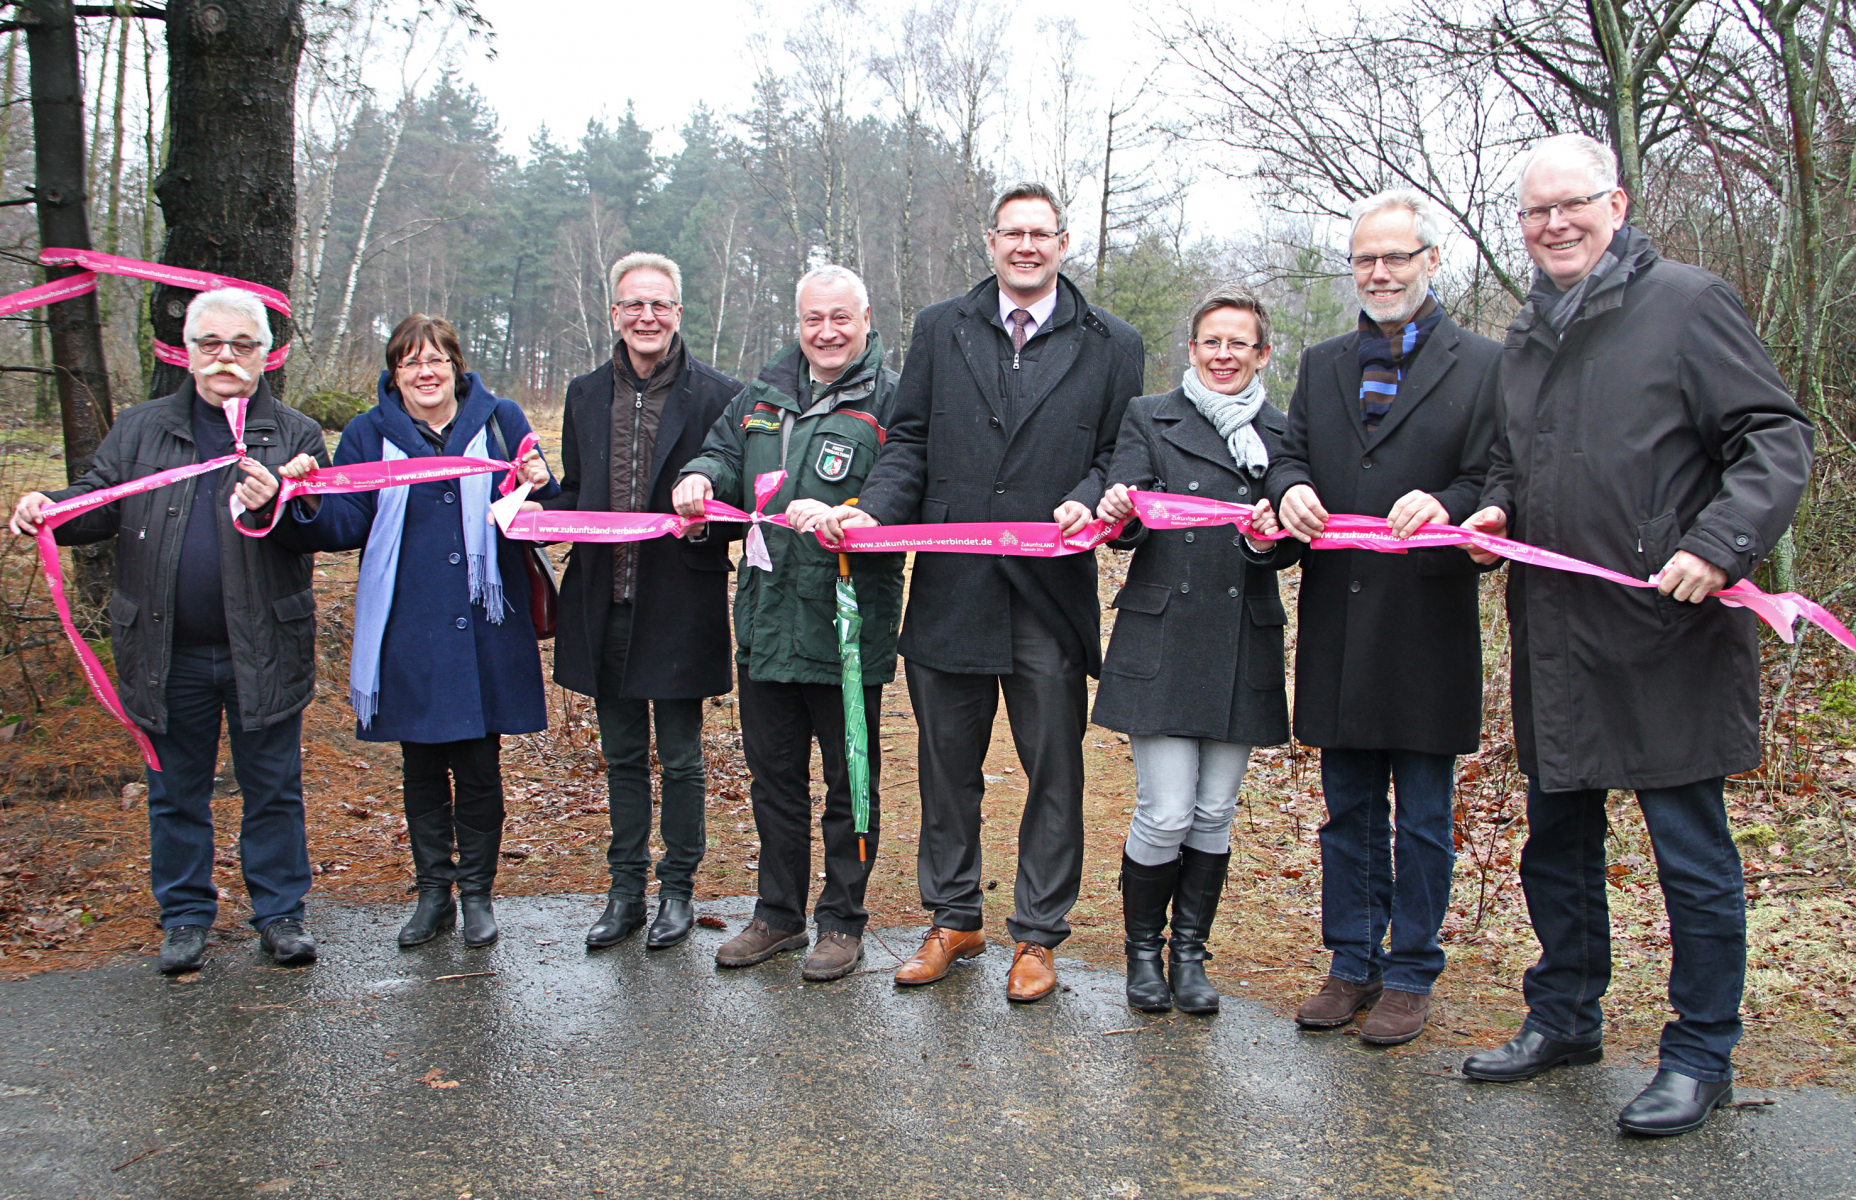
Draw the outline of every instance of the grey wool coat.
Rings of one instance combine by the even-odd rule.
[[[1280,597],[1277,572],[1302,558],[1303,542],[1285,538],[1264,555],[1247,554],[1241,536],[1230,526],[1188,530],[1152,530],[1134,519],[1111,546],[1134,549],[1127,580],[1115,599],[1117,615],[1093,711],[1093,723],[1130,734],[1207,738],[1251,746],[1286,743],[1289,733],[1284,664],[1285,611]],[[1262,496],[1263,477],[1238,467],[1225,441],[1180,389],[1130,402],[1107,478],[1134,488],[1250,505]],[[1265,403],[1253,423],[1270,455],[1280,451],[1285,422],[1282,412]]]
[[[1508,511],[1509,536],[1644,579],[1660,570],[1676,550],[1686,550],[1725,570],[1729,584],[1749,574],[1787,529],[1810,476],[1813,427],[1783,385],[1734,292],[1706,270],[1662,259],[1644,234],[1626,225],[1612,241],[1620,265],[1596,284],[1577,317],[1556,336],[1531,299],[1507,330],[1501,368],[1501,424],[1482,502]],[[1709,600],[1698,605],[1568,572],[1509,564],[1507,603],[1513,642],[1512,693],[1517,754],[1522,768],[1545,791],[1671,787],[1748,770],[1759,764],[1757,624],[1751,612]]]
[[[1011,343],[999,319],[997,279],[989,278],[964,295],[918,313],[885,444],[863,487],[859,505],[884,524],[1051,520],[1054,509],[1069,499],[1094,509],[1106,488],[1106,475],[1128,400],[1140,392],[1144,366],[1143,340],[1131,326],[1089,303],[1077,285],[1060,275],[1055,310],[1024,347],[1022,369],[1011,370]],[[1049,559],[942,553],[917,554],[898,649],[905,658],[946,672],[1002,675],[1012,671],[1011,608],[1013,597],[1032,606],[1064,646],[1065,653],[1095,676],[1102,661],[1094,552]]]
[[[1479,744],[1482,689],[1478,567],[1458,548],[1393,553],[1364,550],[1313,550],[1304,557],[1299,599],[1294,726],[1298,739],[1319,748],[1398,749],[1449,755],[1474,752]],[[1307,349],[1301,361],[1281,454],[1273,459],[1265,487],[1279,511],[1283,495],[1298,483],[1311,484],[1329,512],[1385,517],[1399,498],[1416,488],[1436,496],[1455,524],[1477,510],[1495,430],[1499,344],[1461,328],[1445,313],[1408,370],[1392,409],[1371,434],[1360,420],[1358,330]]]

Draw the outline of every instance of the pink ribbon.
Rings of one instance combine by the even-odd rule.
[[[1647,589],[1658,587],[1658,579],[1639,579],[1571,556],[1494,535],[1457,526],[1426,524],[1407,539],[1396,538],[1385,519],[1346,514],[1330,515],[1323,532],[1309,544],[1313,549],[1360,549],[1401,554],[1413,549],[1474,546],[1505,558],[1534,566],[1590,576],[1634,588]],[[1856,650],[1856,635],[1821,605],[1797,593],[1767,594],[1748,579],[1710,594],[1730,607],[1747,607],[1768,624],[1787,643],[1793,642],[1795,622],[1803,616],[1850,650]],[[1250,523],[1252,506],[1175,495],[1130,491],[1130,496],[1142,521],[1154,529],[1178,529],[1231,523],[1253,541],[1278,540],[1287,532],[1258,536]]]
[[[62,301],[95,291],[98,273],[132,277],[199,291],[233,286],[254,293],[265,305],[287,317],[292,314],[288,297],[275,289],[211,272],[149,262],[94,251],[65,248],[43,248],[39,261],[46,266],[71,265],[82,267],[83,271],[0,299],[0,316]],[[164,363],[185,368],[190,364],[186,350],[153,338],[152,349],[155,357]],[[275,371],[288,360],[289,344],[273,349],[266,357],[265,372]]]

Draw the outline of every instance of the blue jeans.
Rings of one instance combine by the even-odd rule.
[[[301,776],[301,713],[256,731],[242,730],[230,648],[225,645],[173,647],[166,688],[168,732],[149,733],[163,770],[148,772],[151,882],[164,930],[183,925],[211,926],[217,918],[218,892],[212,880],[215,846],[211,804],[223,711],[227,716],[234,774],[244,802],[239,844],[242,873],[253,912],[251,923],[260,930],[278,919],[301,920],[311,880]]]
[[[1661,1067],[1701,1080],[1720,1083],[1731,1079],[1731,1052],[1743,1032],[1739,1012],[1745,975],[1746,939],[1744,878],[1723,803],[1724,780],[1719,777],[1674,787],[1638,790],[1637,796],[1651,840],[1669,922],[1673,955],[1668,997],[1678,1019],[1665,1024],[1661,1038]],[[1584,1042],[1602,1040],[1603,1018],[1600,1001],[1610,982],[1611,954],[1605,868],[1606,790],[1543,793],[1530,779],[1528,803],[1529,836],[1522,853],[1520,875],[1541,958],[1525,975],[1526,1026],[1554,1040]]]
[[[1454,756],[1411,751],[1324,749],[1320,758],[1328,820],[1320,829],[1324,943],[1333,955],[1331,974],[1360,985],[1380,978],[1388,989],[1428,995],[1446,960],[1437,936],[1448,907],[1454,862],[1453,794]],[[1388,782],[1395,786],[1397,838],[1394,846],[1391,827],[1393,805],[1388,803]]]

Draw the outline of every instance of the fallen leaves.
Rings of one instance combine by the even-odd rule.
[[[696,917],[696,923],[701,927],[716,929],[725,929],[729,927],[726,921],[713,915],[703,914]]]
[[[419,1082],[424,1083],[428,1088],[439,1090],[456,1088],[460,1086],[459,1081],[442,1079],[443,1071],[440,1067],[433,1066],[421,1076]]]

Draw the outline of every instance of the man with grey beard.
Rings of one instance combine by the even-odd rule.
[[[1429,993],[1445,962],[1437,937],[1447,910],[1454,859],[1452,811],[1454,756],[1477,750],[1482,692],[1477,570],[1453,549],[1390,554],[1362,550],[1313,550],[1303,557],[1296,664],[1294,734],[1322,751],[1322,783],[1329,818],[1320,830],[1323,875],[1323,938],[1333,957],[1326,985],[1295,1014],[1304,1029],[1340,1028],[1372,1005],[1361,1039],[1388,1046],[1417,1038],[1429,1015]],[[1308,542],[1321,532],[1331,511],[1387,517],[1400,538],[1427,524],[1461,521],[1476,508],[1494,435],[1499,344],[1458,328],[1429,289],[1446,224],[1437,206],[1416,192],[1398,190],[1370,197],[1353,206],[1349,259],[1362,312],[1357,330],[1309,348],[1302,357],[1281,451],[1272,461],[1264,491],[1289,534]],[[1397,840],[1391,837],[1388,783],[1395,784]]]

